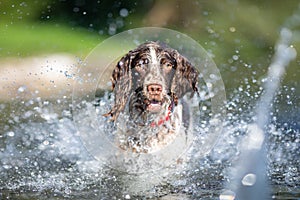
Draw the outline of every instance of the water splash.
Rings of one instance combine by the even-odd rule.
[[[240,159],[232,171],[232,181],[228,188],[232,191],[231,199],[242,199],[247,200],[262,199],[266,199],[270,198],[270,189],[267,180],[267,154],[266,150],[268,143],[268,139],[267,130],[270,119],[271,106],[277,91],[280,85],[280,81],[284,75],[285,69],[291,61],[295,59],[297,54],[296,51],[291,44],[293,33],[289,28],[285,27],[281,29],[280,38],[275,48],[276,50],[272,62],[269,67],[266,81],[264,87],[264,92],[261,97],[259,102],[257,104],[255,112],[254,123],[248,126],[248,135],[245,137],[242,145]],[[299,19],[299,16],[295,19]],[[295,18],[294,14],[293,18]]]

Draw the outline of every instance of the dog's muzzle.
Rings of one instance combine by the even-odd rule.
[[[167,94],[166,90],[165,81],[162,75],[162,73],[160,65],[153,65],[149,64],[148,68],[149,70],[145,77],[143,85],[144,85],[143,92],[147,99],[147,110],[150,112],[157,112],[161,111],[162,107],[162,105]]]

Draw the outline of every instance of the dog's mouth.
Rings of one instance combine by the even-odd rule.
[[[145,92],[147,97],[146,104],[147,105],[146,110],[150,112],[156,113],[161,111],[164,99],[163,91],[163,87],[161,84],[153,83],[152,84],[148,84],[146,87],[146,92]]]
[[[148,100],[147,109],[147,111],[156,113],[157,112],[161,111],[163,102],[161,101],[159,101],[155,99],[151,100]]]
[[[146,110],[150,112],[156,113],[161,111],[163,103],[163,100],[154,99],[148,100],[150,99],[145,99],[144,102],[146,106]]]

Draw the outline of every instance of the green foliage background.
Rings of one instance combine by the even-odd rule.
[[[274,46],[278,37],[280,29],[288,17],[292,16],[299,6],[299,0],[282,1],[278,0],[267,0],[263,1],[257,0],[212,0],[208,1],[202,0],[143,0],[139,1],[125,0],[120,1],[74,0],[46,0],[42,1],[20,0],[0,0],[0,58],[11,57],[22,57],[43,54],[65,52],[84,58],[96,45],[111,35],[132,28],[147,26],[161,26],[183,32],[197,40],[212,56],[221,72],[227,91],[233,91],[247,79],[260,80],[266,71],[274,52]],[[290,87],[299,88],[299,57],[288,68],[284,84]],[[299,52],[300,31],[293,41],[294,46]],[[121,14],[122,9],[128,12]],[[233,59],[233,56],[238,56],[238,59]]]

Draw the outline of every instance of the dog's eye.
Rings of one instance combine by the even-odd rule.
[[[170,62],[166,62],[162,64],[163,70],[168,73],[169,72],[172,70],[173,66],[174,65]]]
[[[141,60],[137,63],[135,67],[136,71],[141,72],[145,72],[147,68],[147,64],[150,62],[146,59],[143,59]]]
[[[143,64],[139,64],[135,66],[135,69],[138,71],[145,71],[145,65]]]

